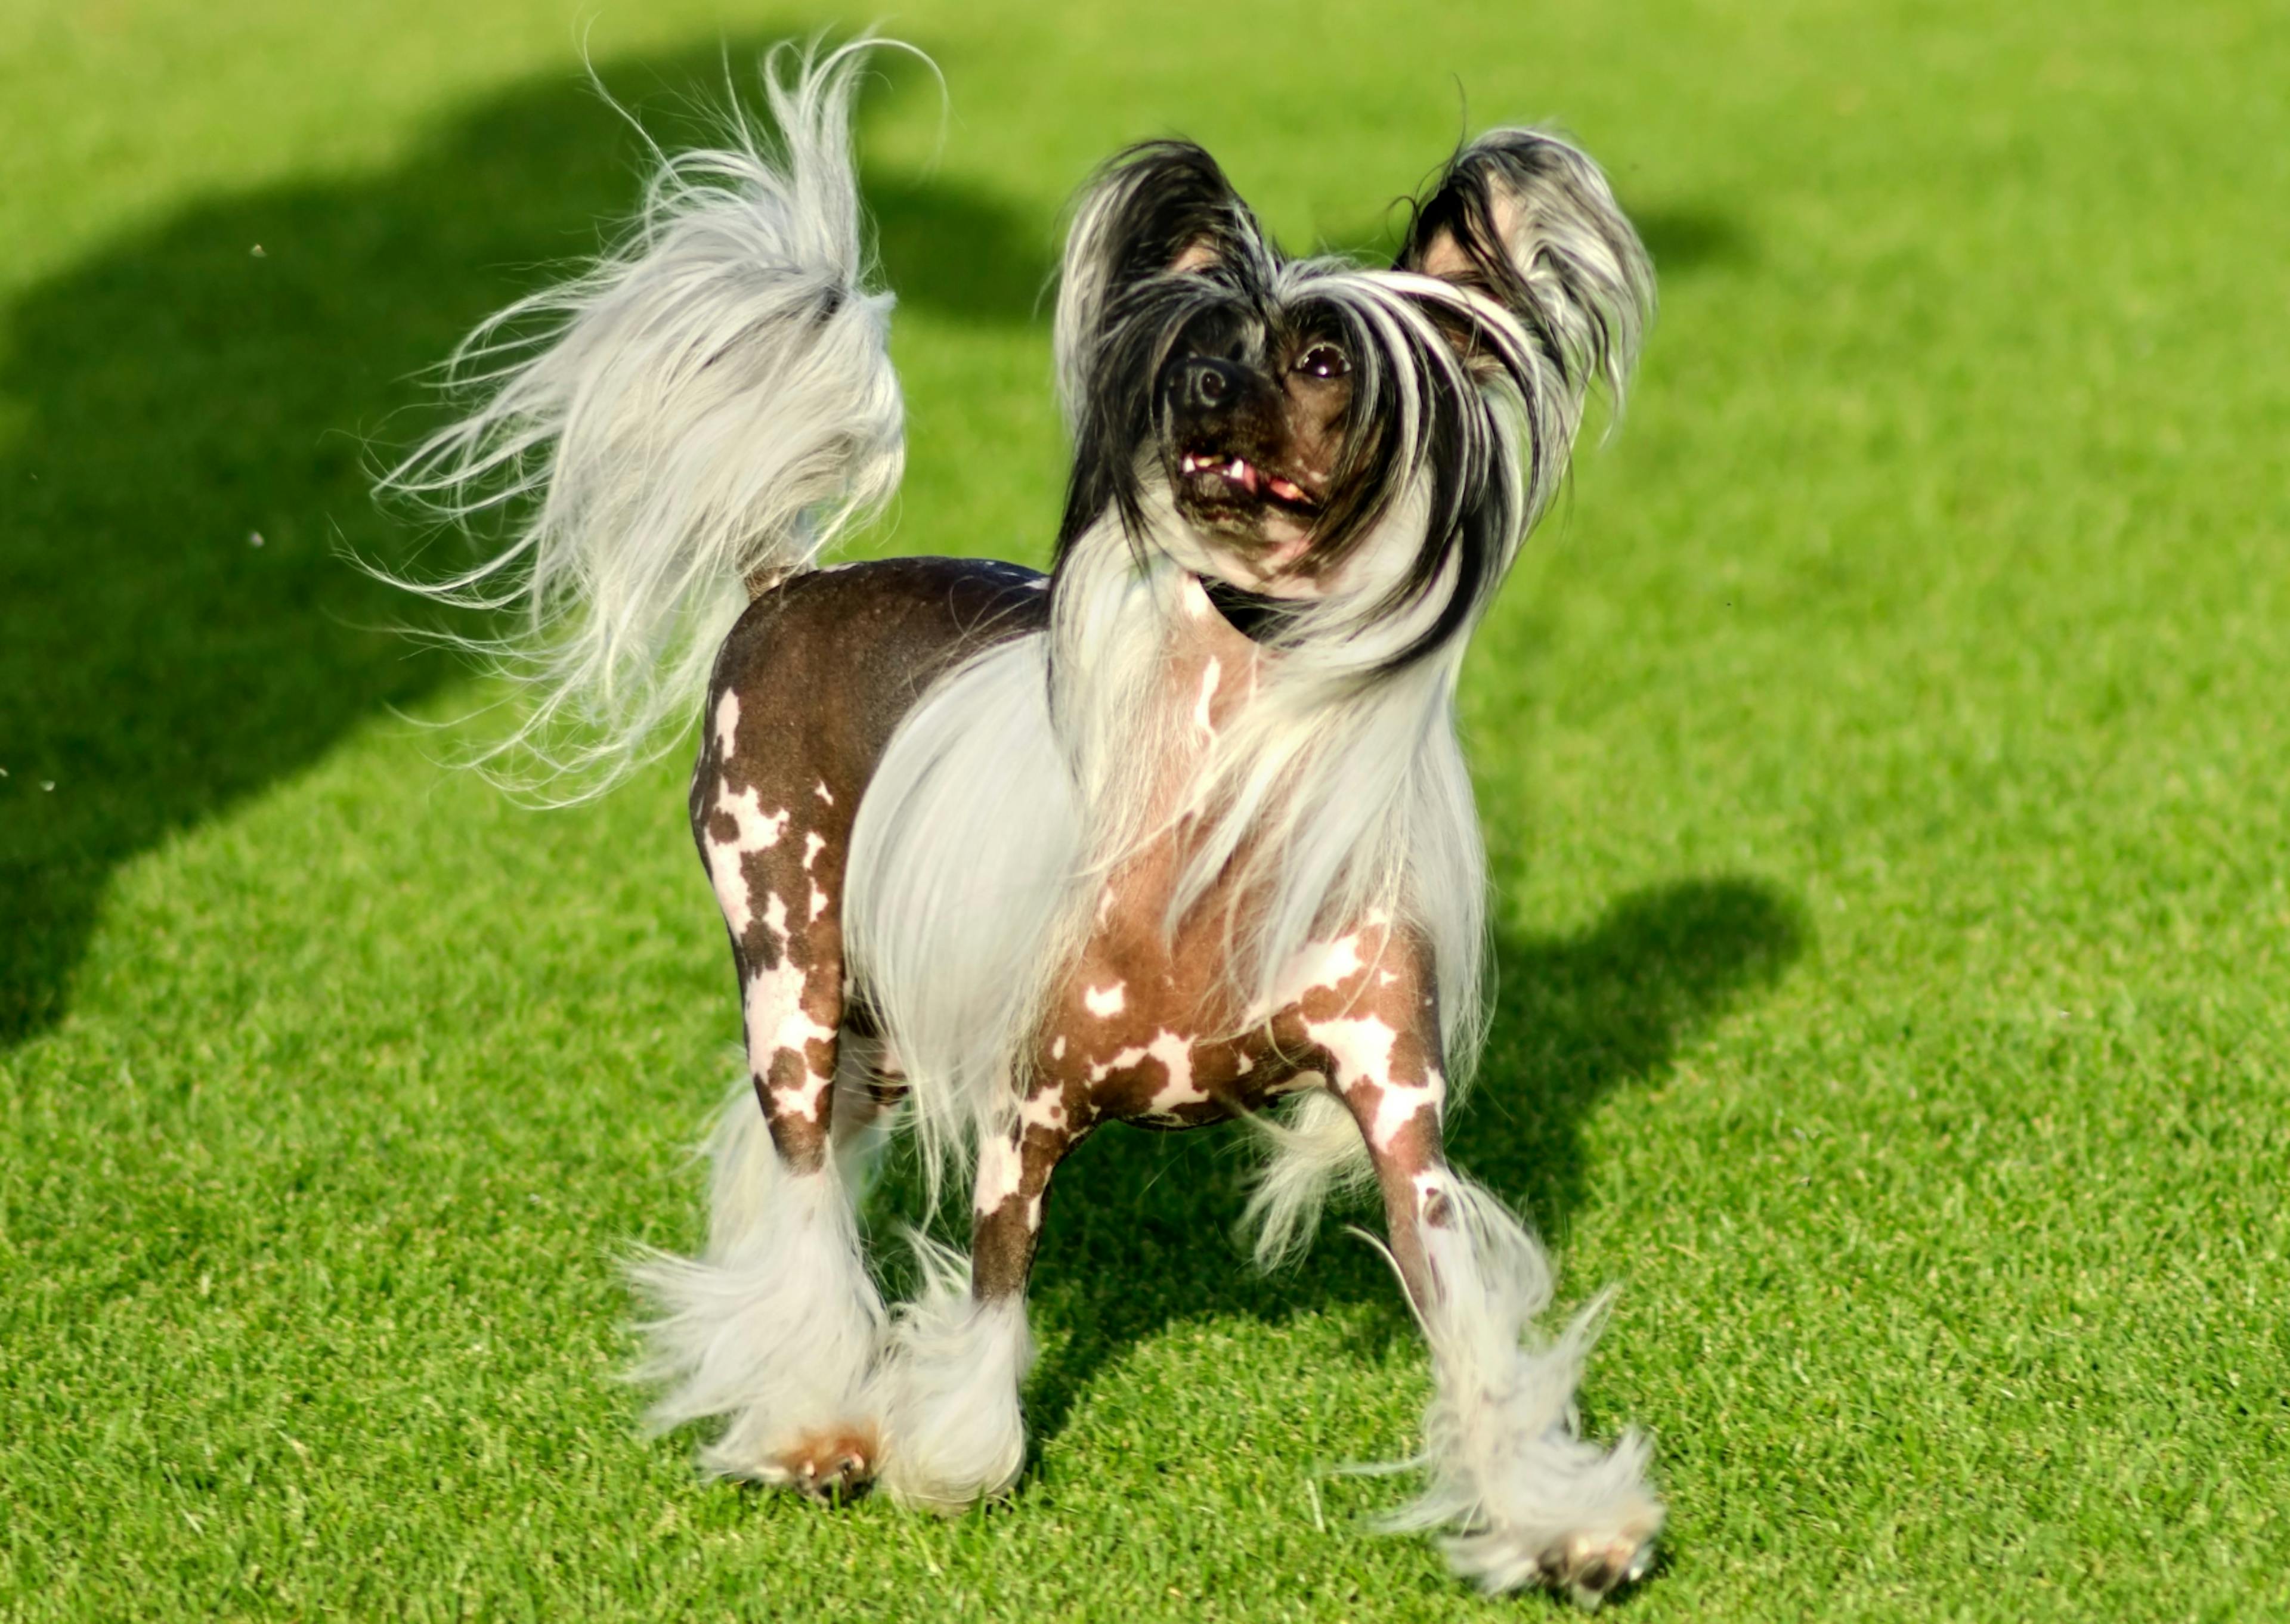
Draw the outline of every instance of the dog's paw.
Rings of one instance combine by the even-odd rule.
[[[875,1479],[880,1453],[878,1436],[872,1428],[847,1427],[821,1429],[805,1435],[777,1454],[773,1475],[808,1499],[823,1503],[847,1503],[864,1493]]]
[[[1641,1578],[1651,1566],[1654,1552],[1654,1528],[1647,1527],[1597,1534],[1577,1533],[1543,1556],[1544,1571],[1552,1588],[1563,1590],[1585,1610],[1595,1610],[1611,1593]]]

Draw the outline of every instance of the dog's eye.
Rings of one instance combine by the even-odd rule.
[[[1350,371],[1350,363],[1343,351],[1335,345],[1324,343],[1312,346],[1297,361],[1295,370],[1307,375],[1319,379],[1331,379],[1344,376]]]

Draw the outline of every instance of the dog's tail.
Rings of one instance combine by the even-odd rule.
[[[443,580],[399,582],[449,604],[513,614],[509,636],[458,641],[525,684],[531,703],[517,731],[484,753],[498,774],[559,800],[586,797],[616,781],[703,692],[717,646],[749,598],[811,564],[824,548],[887,504],[903,472],[903,402],[885,343],[893,297],[874,284],[850,150],[850,104],[874,41],[863,39],[826,53],[781,45],[764,60],[762,79],[775,136],[734,108],[721,146],[658,158],[629,239],[578,277],[522,300],[481,325],[448,362],[448,377],[471,407],[382,477],[383,489],[460,523],[500,512],[508,517],[508,544],[488,562]]]

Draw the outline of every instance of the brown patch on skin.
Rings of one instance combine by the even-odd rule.
[[[800,1091],[812,1076],[832,1076],[826,1068],[833,1064],[835,1044],[830,1041],[813,1040],[800,1052],[784,1046],[773,1050],[765,1076],[766,1092],[773,1094]]]
[[[872,1427],[841,1427],[805,1435],[779,1454],[774,1462],[793,1487],[810,1499],[826,1502],[847,1502],[863,1493],[871,1484],[881,1451],[879,1436]]]
[[[1037,573],[1013,565],[959,560],[906,558],[796,575],[758,596],[724,643],[710,684],[689,801],[694,837],[710,873],[743,831],[728,804],[752,795],[752,813],[783,822],[773,841],[738,857],[746,916],[725,901],[743,1011],[757,976],[789,973],[800,978],[794,1005],[805,1028],[787,1045],[777,1030],[748,1032],[750,1073],[777,1149],[798,1173],[822,1166],[834,1137],[832,1083],[845,1014],[841,912],[851,831],[862,790],[896,724],[944,669],[982,646],[1041,627],[1048,606]],[[718,735],[725,695],[738,706],[729,741]]]
[[[974,1212],[972,1251],[973,1296],[986,1301],[1023,1293],[1038,1236],[1051,1178],[1058,1164],[1094,1126],[1093,1122],[1063,1128],[1021,1122],[1005,1138],[997,1153],[1015,1157],[1018,1171],[1013,1188],[993,1207]],[[988,1159],[981,1156],[981,1184]]]

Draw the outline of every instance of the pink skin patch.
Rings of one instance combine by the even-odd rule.
[[[816,877],[812,877],[809,887],[809,914],[806,923],[815,923],[826,912],[831,900]],[[805,836],[805,851],[802,866],[808,876],[812,873],[816,860],[828,843],[817,832],[807,832]]]
[[[1367,1130],[1371,1146],[1381,1152],[1391,1148],[1403,1131],[1423,1111],[1430,1110],[1435,1126],[1445,1098],[1444,1080],[1437,1070],[1427,1070],[1421,1083],[1412,1083],[1394,1077],[1393,1052],[1399,1033],[1381,1018],[1370,1017],[1303,1023],[1308,1038],[1325,1052],[1333,1065],[1335,1086],[1348,1094],[1363,1084],[1374,1087],[1374,1109]]]
[[[745,871],[748,856],[775,847],[789,825],[790,814],[786,809],[766,813],[761,808],[760,790],[751,788],[733,796],[725,786],[713,804],[711,824],[727,818],[735,831],[730,839],[719,839],[711,827],[704,838],[704,852],[712,885],[729,926],[735,935],[744,935],[753,917],[753,901]]]
[[[1292,959],[1277,980],[1271,999],[1251,1007],[1247,1019],[1252,1025],[1269,1020],[1274,1012],[1301,1004],[1310,993],[1336,991],[1364,968],[1360,955],[1361,932],[1355,932],[1330,940],[1309,944]]]
[[[1205,734],[1213,734],[1217,731],[1213,704],[1221,675],[1222,668],[1221,660],[1212,655],[1205,665],[1199,695],[1195,707],[1193,719],[1196,729]]]
[[[756,971],[749,976],[745,995],[745,1012],[751,1063],[758,1075],[771,1079],[773,1108],[819,1123],[821,1103],[833,1077],[813,1062],[812,1045],[831,1044],[837,1032],[813,1020],[803,1007],[807,979],[805,973],[782,964],[780,968]]]
[[[1132,1070],[1149,1060],[1160,1065],[1167,1080],[1145,1105],[1148,1115],[1165,1115],[1181,1105],[1205,1102],[1210,1097],[1193,1084],[1192,1040],[1163,1028],[1146,1044],[1123,1049],[1108,1060],[1090,1067],[1090,1081],[1101,1084],[1111,1074]]]
[[[735,755],[737,729],[741,713],[741,704],[736,692],[727,689],[720,696],[715,713],[714,728],[719,763],[730,763]]]

